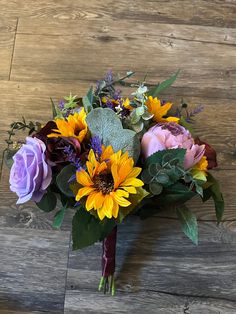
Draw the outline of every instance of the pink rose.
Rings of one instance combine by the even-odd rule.
[[[195,144],[190,132],[183,127],[173,122],[168,123],[158,124],[148,130],[144,135],[141,142],[142,150],[144,157],[146,158],[158,151],[168,149],[182,148],[186,149],[186,153],[184,163],[184,168],[188,169],[192,167],[197,163],[198,163],[204,154],[205,150],[205,145],[201,145]]]

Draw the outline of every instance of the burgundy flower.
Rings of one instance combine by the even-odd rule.
[[[54,165],[66,162],[70,162],[78,157],[81,151],[81,147],[79,142],[76,138],[70,137],[62,137],[48,138],[47,135],[53,133],[52,129],[56,129],[57,127],[55,122],[53,121],[49,121],[40,131],[33,135],[45,143],[47,149],[46,150],[46,156],[47,160],[51,162],[52,165]]]
[[[195,143],[199,145],[205,145],[205,151],[204,155],[206,156],[208,163],[208,169],[211,169],[218,166],[217,161],[217,155],[215,150],[207,143],[203,141],[201,141],[198,137],[196,138],[195,139]]]

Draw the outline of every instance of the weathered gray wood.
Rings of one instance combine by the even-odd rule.
[[[24,313],[34,311],[54,313],[63,313],[64,301],[64,291],[67,270],[68,242],[70,237],[68,232],[57,231],[41,231],[25,229],[0,228],[1,241],[0,250],[0,313],[6,313],[3,311],[17,311]]]
[[[236,240],[236,234],[229,231],[222,225],[218,227],[211,223],[199,223],[200,242],[197,248],[182,234],[179,224],[175,221],[158,218],[153,218],[143,222],[138,221],[134,216],[118,228],[117,259],[117,296],[104,301],[104,296],[96,293],[97,286],[101,272],[100,260],[101,256],[101,248],[100,244],[70,254],[68,270],[68,275],[65,308],[65,313],[76,313],[76,310],[91,313],[110,313],[128,313],[133,308],[135,313],[143,313],[145,307],[151,313],[155,313],[156,305],[161,313],[182,313],[188,307],[189,313],[200,313],[200,309],[205,313],[230,313],[236,310],[236,300],[235,296],[236,286],[234,279],[236,272],[235,262]]]

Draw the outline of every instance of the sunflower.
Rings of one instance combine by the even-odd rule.
[[[52,133],[48,135],[49,138],[54,137],[72,137],[76,138],[79,142],[82,142],[85,137],[87,133],[87,124],[85,118],[86,120],[86,114],[84,110],[84,108],[82,108],[79,113],[75,113],[70,115],[65,119],[61,119],[59,118],[55,119],[55,122],[57,126],[57,129],[53,129],[51,130],[57,133]]]
[[[93,210],[97,211],[98,216],[101,221],[104,217],[111,218],[117,218],[119,211],[119,207],[128,207],[131,203],[129,200],[129,194],[137,194],[137,187],[143,186],[143,182],[140,179],[136,178],[141,172],[141,168],[137,167],[134,167],[134,162],[132,158],[128,156],[128,152],[122,154],[121,150],[114,154],[112,146],[104,147],[103,145],[103,151],[101,156],[98,161],[93,150],[91,149],[88,156],[88,160],[86,163],[87,170],[82,169],[76,173],[77,182],[82,186],[78,191],[76,197],[76,201],[79,201],[86,196],[85,207],[87,211]]]
[[[156,122],[174,122],[178,123],[179,122],[179,118],[175,117],[170,117],[164,118],[164,116],[166,116],[168,111],[171,109],[172,105],[170,102],[168,102],[163,105],[161,105],[161,101],[156,97],[154,98],[151,96],[149,96],[145,103],[146,107],[147,106],[149,113],[153,114],[153,120]]]

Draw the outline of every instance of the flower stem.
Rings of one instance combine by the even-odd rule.
[[[115,270],[115,263],[116,247],[117,227],[115,227],[111,232],[103,241],[103,245],[102,264],[102,276],[99,285],[98,289],[99,291],[103,290],[104,294],[109,293],[112,295],[116,294],[115,293],[115,280],[114,276]]]

